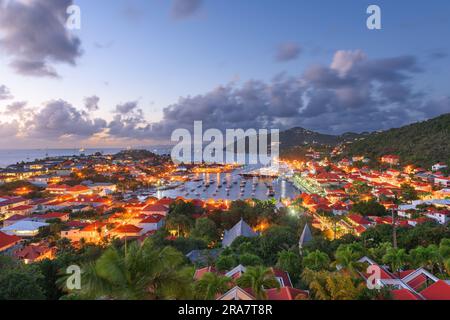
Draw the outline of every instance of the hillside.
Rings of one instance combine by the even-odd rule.
[[[439,161],[450,163],[450,113],[448,113],[427,121],[413,124],[399,128],[369,134],[363,139],[354,142],[346,147],[344,155],[348,156],[357,155],[366,155],[372,158],[378,158],[385,154],[395,154],[401,156],[401,162],[405,164],[411,163],[428,168],[433,164]]]
[[[316,147],[332,147],[345,142],[351,142],[367,135],[366,133],[361,134],[353,133],[346,133],[342,135],[336,135],[324,134],[299,127],[281,131],[279,136],[280,144],[280,150],[282,154],[295,154],[300,149],[308,148],[313,145]],[[248,138],[246,138],[246,149],[248,152]],[[260,135],[257,135],[257,141],[259,141]],[[270,144],[270,134],[267,140]],[[237,142],[235,142],[235,150],[237,147]]]

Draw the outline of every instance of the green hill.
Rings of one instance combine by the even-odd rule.
[[[450,112],[433,119],[417,123],[402,127],[381,132],[372,133],[359,140],[347,145],[345,149],[344,155],[348,156],[359,155],[364,155],[374,159],[386,154],[394,154],[400,156],[402,164],[414,164],[428,168],[435,163],[441,161],[450,164]]]

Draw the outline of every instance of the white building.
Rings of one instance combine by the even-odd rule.
[[[14,235],[22,237],[33,237],[37,235],[38,235],[40,228],[50,225],[48,223],[44,223],[31,221],[27,220],[23,220],[15,223],[9,226],[2,228],[0,231],[5,233],[9,235]]]
[[[443,169],[446,169],[447,167],[448,166],[443,163],[438,163],[432,166],[432,171],[439,171]]]
[[[426,216],[437,221],[439,223],[444,225],[450,221],[450,211],[446,210],[441,210],[443,211],[434,211],[426,213]]]

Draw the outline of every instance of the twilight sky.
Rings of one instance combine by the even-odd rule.
[[[299,126],[325,133],[361,132],[391,128],[450,112],[450,89],[448,85],[450,70],[450,2],[446,0],[420,1],[304,0],[0,0],[0,148],[26,148],[131,146],[162,142],[176,128],[190,128],[195,120],[203,120],[205,128],[286,128]],[[366,9],[371,4],[380,5],[382,12],[382,30],[368,30],[366,26]],[[66,8],[73,3],[81,7],[81,30],[71,31],[65,28]]]

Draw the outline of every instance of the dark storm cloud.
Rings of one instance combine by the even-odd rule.
[[[189,17],[196,13],[200,8],[203,2],[203,0],[173,0],[173,2],[171,12],[172,17],[179,20],[188,18]]]
[[[0,85],[0,100],[6,100],[11,99],[13,98],[10,92],[9,88],[4,85]]]
[[[99,103],[100,99],[98,96],[94,95],[95,96],[86,97],[84,100],[85,108],[89,111],[95,111],[99,109]]]
[[[361,50],[339,51],[335,53],[333,60],[329,66],[314,66],[306,70],[304,74],[294,77],[280,75],[268,82],[251,80],[238,87],[233,84],[219,87],[205,94],[180,98],[178,102],[165,108],[163,112],[163,120],[154,124],[148,134],[168,137],[173,130],[179,128],[192,128],[193,122],[201,120],[205,128],[218,128],[224,130],[228,128],[277,128],[284,129],[295,126],[299,126],[328,133],[341,133],[351,131],[370,131],[399,126],[433,116],[448,111],[449,99],[429,100],[423,92],[413,90],[411,82],[422,69],[417,60],[411,56],[403,56],[380,59],[370,59]]]
[[[27,135],[34,137],[53,138],[72,137],[89,138],[96,134],[100,133],[113,139],[131,139],[168,140],[174,129],[185,128],[191,130],[195,121],[202,121],[204,129],[215,128],[225,131],[227,129],[264,129],[277,128],[281,130],[297,126],[326,133],[339,134],[352,131],[357,132],[381,130],[404,125],[436,116],[450,111],[450,96],[432,97],[427,92],[414,89],[414,77],[423,70],[414,57],[404,56],[381,59],[371,59],[360,50],[336,52],[329,66],[323,65],[309,67],[303,74],[295,76],[280,74],[269,81],[249,80],[240,85],[233,83],[221,86],[203,94],[182,97],[175,103],[164,108],[162,120],[152,123],[147,119],[138,101],[130,101],[117,105],[112,112],[113,118],[109,121],[93,118],[88,112],[97,109],[98,97],[94,96],[86,99],[84,108],[77,109],[65,101],[59,100],[49,102],[39,111],[32,113],[25,125]],[[12,132],[15,126],[10,123],[7,132]]]
[[[91,119],[87,113],[77,109],[65,101],[61,100],[55,100],[47,103],[43,108],[33,115],[32,119],[27,122],[27,134],[31,137],[51,139],[51,138],[74,137],[87,138],[93,135],[101,132],[106,128],[107,124],[105,120],[96,118],[97,119]]]
[[[275,60],[279,62],[285,62],[297,59],[299,56],[302,50],[300,46],[296,43],[292,42],[285,42],[287,43],[280,44],[277,49],[277,51],[275,55]]]
[[[66,9],[73,4],[73,0],[49,0],[15,1],[0,0],[0,48],[11,58],[11,66],[18,74],[41,77],[54,77],[59,76],[54,68],[54,64],[62,63],[72,65],[76,65],[76,59],[81,56],[81,41],[66,29],[65,25],[67,17]]]

